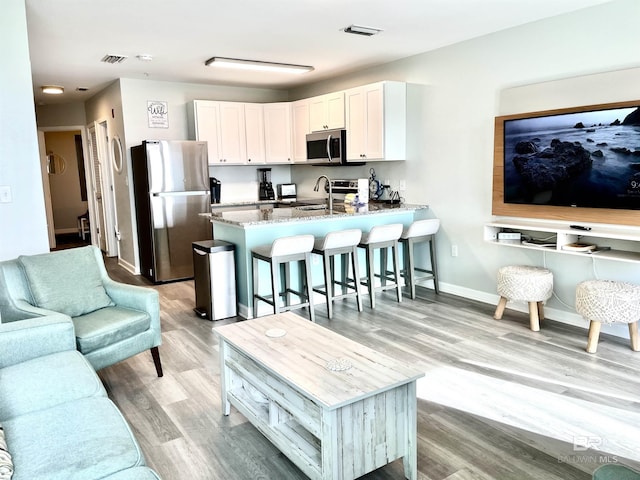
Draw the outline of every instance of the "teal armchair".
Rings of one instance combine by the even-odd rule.
[[[71,317],[75,331],[76,347],[96,370],[112,365],[146,350],[150,349],[158,377],[163,376],[159,352],[161,341],[159,298],[158,292],[153,289],[116,282],[108,276],[100,250],[93,246],[89,246],[36,255],[21,256],[16,259],[0,262],[0,310],[2,323],[60,313]]]

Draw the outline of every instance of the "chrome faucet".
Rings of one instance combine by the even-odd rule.
[[[315,192],[319,191],[319,187],[320,181],[322,178],[326,179],[326,185],[328,189],[328,204],[329,212],[332,213],[333,211],[333,206],[332,189],[331,180],[325,175],[321,175],[317,180],[314,189]]]

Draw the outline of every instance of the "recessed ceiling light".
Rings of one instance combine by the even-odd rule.
[[[46,86],[41,86],[42,93],[49,94],[60,94],[64,93],[64,88],[63,86],[51,85],[44,85]]]
[[[367,36],[372,36],[382,32],[382,29],[371,27],[362,26],[356,25],[351,25],[342,29],[346,33]]]
[[[212,57],[205,62],[206,66],[224,67],[229,68],[255,70],[268,71],[299,74],[308,72],[314,70],[313,66],[308,66],[270,62],[220,57]]]

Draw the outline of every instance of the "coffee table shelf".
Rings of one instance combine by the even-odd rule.
[[[232,405],[310,478],[327,480],[354,479],[402,457],[406,478],[417,479],[416,414],[415,382],[423,372],[339,335],[290,312],[280,314],[232,324],[214,329],[220,339],[222,402],[223,414],[230,415]],[[336,372],[326,369],[327,360],[344,357],[352,366],[349,370]],[[272,338],[265,335],[266,330],[280,328],[288,332],[283,337]]]

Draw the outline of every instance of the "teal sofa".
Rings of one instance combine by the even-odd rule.
[[[158,475],[145,465],[143,454],[126,421],[110,399],[91,364],[76,348],[76,337],[72,320],[65,314],[32,315],[4,323],[4,312],[0,312],[0,436],[0,477],[15,480],[88,480],[97,479],[120,480],[159,480]]]
[[[84,247],[34,255],[21,256],[16,259],[0,262],[0,312],[5,323],[28,317],[62,313],[72,318],[76,337],[76,347],[97,371],[147,350],[151,351],[158,378],[163,375],[158,347],[161,343],[159,297],[158,292],[150,288],[119,283],[108,277],[101,251],[95,246]]]

